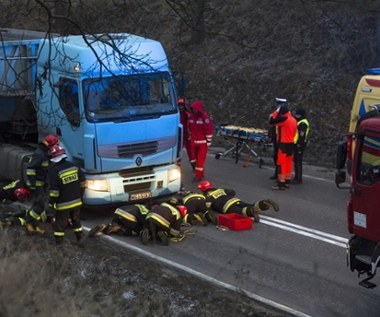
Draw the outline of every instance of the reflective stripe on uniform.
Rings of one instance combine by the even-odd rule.
[[[241,201],[240,199],[236,198],[232,198],[230,199],[224,204],[223,209],[223,213],[226,213],[231,206],[236,203]]]
[[[176,217],[176,220],[179,220],[181,217],[181,215],[178,209],[167,203],[163,203],[160,205],[170,209],[172,214],[172,215]]]
[[[83,230],[83,228],[81,227],[77,228],[73,228],[73,232],[76,233],[82,232]]]
[[[170,224],[169,221],[164,218],[160,215],[156,213],[152,212],[151,212],[147,215],[146,220],[151,219],[155,220],[156,221],[162,225],[164,227],[169,229],[170,228]]]
[[[118,208],[115,210],[115,214],[118,215],[123,218],[129,221],[133,222],[137,222],[137,218],[132,214],[122,209]]]
[[[56,210],[65,210],[74,208],[82,206],[82,202],[81,198],[77,198],[77,199],[71,201],[58,204],[56,204]]]
[[[184,197],[183,199],[183,203],[186,204],[190,199],[194,198],[201,199],[205,199],[205,198],[202,194],[198,194],[194,193],[196,194],[191,194]]]
[[[149,209],[144,205],[140,204],[135,204],[135,205],[139,210],[142,215],[147,215],[149,213]]]

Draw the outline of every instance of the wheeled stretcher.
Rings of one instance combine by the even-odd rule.
[[[248,149],[248,154],[252,154],[254,157],[258,158],[258,164],[260,169],[264,163],[263,159],[261,158],[253,148],[253,145],[262,146],[264,152],[270,144],[270,140],[268,136],[268,131],[263,129],[250,128],[238,126],[230,125],[216,125],[216,134],[219,135],[224,136],[227,141],[233,145],[224,152],[222,152],[215,154],[215,158],[217,159],[226,157],[230,152],[235,159],[235,164],[238,164],[239,157],[244,149]]]

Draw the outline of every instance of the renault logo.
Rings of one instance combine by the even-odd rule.
[[[135,161],[136,165],[139,166],[141,165],[143,160],[142,161],[142,157],[138,156]]]

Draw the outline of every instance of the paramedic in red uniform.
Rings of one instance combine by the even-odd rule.
[[[277,185],[271,187],[274,190],[283,190],[289,186],[292,176],[293,158],[294,140],[297,130],[297,123],[296,119],[292,116],[286,104],[283,104],[273,113],[270,119],[270,124],[278,127],[277,134],[278,147],[277,160],[277,164],[279,167],[279,169],[277,181]]]
[[[192,103],[191,108],[192,114],[189,121],[190,134],[191,138],[191,156],[190,161],[194,169],[194,181],[199,181],[203,179],[204,175],[204,167],[209,146],[211,145],[214,129],[212,121],[209,115],[205,112],[203,103],[199,100]]]

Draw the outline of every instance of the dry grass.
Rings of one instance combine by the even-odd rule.
[[[86,239],[84,248],[73,244],[68,236],[63,246],[54,246],[52,237],[27,236],[21,228],[7,228],[0,231],[0,315],[6,317],[30,316],[47,317],[70,317],[150,316],[203,316],[208,317],[225,315],[230,316],[284,316],[283,314],[267,308],[241,295],[225,291],[194,278],[128,253],[107,243],[101,239]]]

